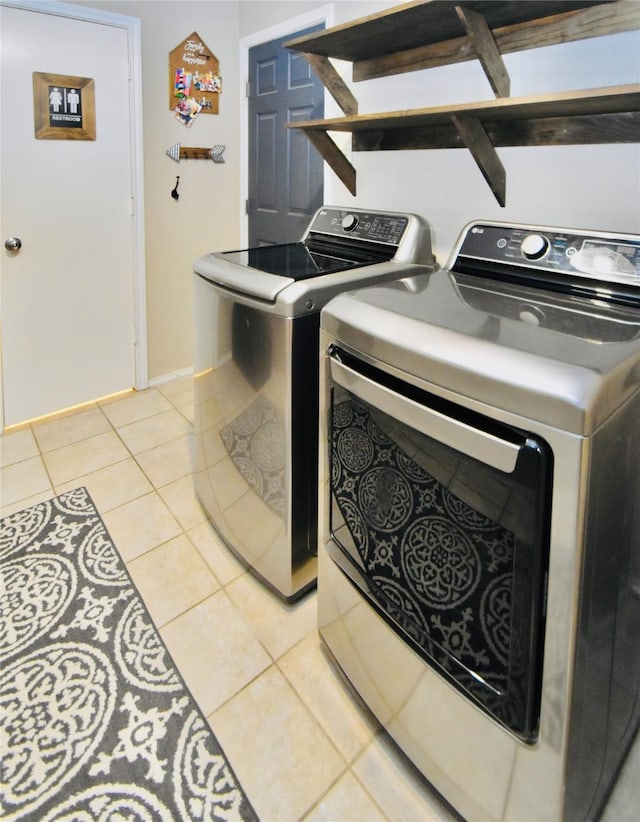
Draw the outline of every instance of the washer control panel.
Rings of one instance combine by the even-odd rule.
[[[399,245],[409,222],[408,218],[403,215],[325,207],[318,211],[309,227],[309,232],[348,237],[356,241],[369,241],[383,243],[391,245]]]
[[[604,282],[616,282],[640,288],[640,236],[557,229],[544,227],[498,224],[473,223],[467,228],[456,253],[456,258],[475,259],[499,265],[524,267],[558,273],[567,276],[588,278]]]

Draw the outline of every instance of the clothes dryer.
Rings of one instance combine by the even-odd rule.
[[[318,594],[320,635],[347,678],[424,776],[469,821],[575,822],[597,818],[640,722],[640,240],[638,236],[476,221],[462,232],[447,270],[337,296],[322,312],[320,529]]]

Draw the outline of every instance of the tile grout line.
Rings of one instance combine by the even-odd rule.
[[[37,447],[41,462],[49,480],[50,487],[54,495],[57,493],[56,486],[53,481],[52,477],[44,457],[44,453],[35,432],[35,428],[33,424],[29,424],[32,436]]]
[[[218,588],[201,597],[197,602],[194,602],[183,610],[173,616],[165,622],[161,624],[154,619],[154,623],[159,631],[169,626],[178,619],[184,616],[193,610],[206,602],[224,589],[215,575],[211,572],[215,582],[218,584]],[[133,576],[130,569],[130,564],[148,555],[157,549],[164,546],[178,538],[177,536],[169,539],[129,561],[122,560],[133,580]],[[145,605],[151,614],[150,606],[145,600]],[[144,599],[143,594],[139,591],[140,596]],[[182,535],[187,536],[183,533]]]
[[[41,451],[42,460],[48,475],[50,478],[51,486],[55,495],[59,494],[58,489],[59,485],[63,485],[67,483],[55,484],[49,472],[44,455],[46,453],[52,453],[53,451],[59,449],[52,449],[52,451],[48,452]],[[100,411],[106,422],[110,425],[110,422],[104,413],[104,412],[97,401],[94,406]],[[77,442],[83,442],[95,435],[91,435],[68,444],[74,444]],[[88,475],[85,474],[75,479],[69,480],[69,482],[81,481],[83,477]],[[34,429],[33,433],[34,437],[39,448],[40,448],[40,443],[38,442],[36,434]],[[73,414],[68,416],[71,418],[76,415]],[[61,415],[58,419],[65,419]],[[81,410],[76,413],[83,413]],[[90,408],[82,410],[91,410]],[[102,512],[98,513],[102,516]]]
[[[167,410],[154,413],[129,422],[117,427],[107,418],[114,432],[138,467],[150,484],[154,491],[160,496],[158,489],[166,486],[157,486],[153,479],[147,472],[139,461],[137,457],[149,452],[160,446],[156,445],[137,454],[133,453],[119,432],[119,428],[123,428],[127,425],[129,425],[147,420],[166,412]],[[156,389],[150,389],[155,391],[160,395],[164,397],[174,410],[178,410],[176,408],[166,396]],[[167,442],[175,442],[183,437],[178,437]],[[179,526],[184,530],[183,526],[178,522]],[[165,445],[169,443],[163,443],[160,445]],[[190,437],[190,434],[185,435]],[[161,497],[163,504],[165,504]]]

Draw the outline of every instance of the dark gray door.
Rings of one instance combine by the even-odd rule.
[[[324,28],[320,25],[252,48],[249,52],[249,155],[248,186],[249,246],[290,242],[300,239],[312,215],[323,203],[323,166],[321,158],[302,132],[284,128],[287,121],[322,118],[324,114],[324,87],[302,55],[283,48],[283,43],[295,37]]]

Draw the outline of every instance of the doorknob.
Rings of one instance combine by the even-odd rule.
[[[17,252],[22,248],[22,243],[20,239],[16,237],[11,237],[6,240],[4,244],[6,249],[11,252]]]

